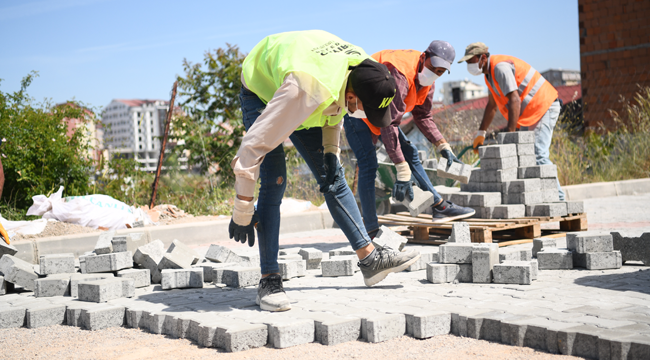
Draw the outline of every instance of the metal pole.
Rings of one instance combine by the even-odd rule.
[[[171,98],[166,119],[164,134],[162,141],[160,153],[157,167],[156,174],[154,181],[152,185],[152,192],[150,204],[150,209],[153,209],[155,203],[160,175],[161,169],[163,162],[164,156],[171,120],[175,99],[177,88],[177,80],[173,85]]]

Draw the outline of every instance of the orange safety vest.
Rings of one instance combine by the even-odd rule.
[[[425,101],[431,86],[422,87],[419,91],[416,91],[415,80],[417,76],[417,67],[422,53],[415,50],[383,50],[372,55],[372,58],[385,65],[390,64],[407,78],[409,87],[408,93],[404,100],[406,107],[404,112],[409,112],[413,110],[415,106],[423,104]],[[381,134],[380,128],[373,125],[366,119],[361,119],[366,123],[373,134],[377,135]]]
[[[507,105],[508,101],[507,94],[503,94],[498,83],[494,79],[494,69],[497,64],[505,61],[514,65],[515,71],[515,77],[521,102],[520,115],[517,123],[518,127],[523,126],[530,126],[538,122],[548,110],[551,105],[558,97],[557,90],[537,71],[529,64],[515,57],[504,55],[491,55],[489,61],[491,80],[485,75],[485,81],[497,105],[499,110],[506,120],[508,117],[508,110]]]

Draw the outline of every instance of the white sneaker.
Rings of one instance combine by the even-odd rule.
[[[276,274],[273,274],[269,276],[261,279],[258,288],[258,292],[256,300],[256,304],[259,305],[262,310],[271,311],[286,311],[291,309],[290,301],[283,288],[282,279],[280,275]]]

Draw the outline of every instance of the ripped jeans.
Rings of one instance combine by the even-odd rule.
[[[279,250],[280,214],[280,207],[286,186],[286,169],[285,154],[282,143],[264,157],[260,170],[260,189],[257,204],[257,211],[259,218],[257,230],[261,269],[262,274],[279,273],[279,266],[277,260]],[[353,195],[345,179],[343,169],[339,167],[339,179],[334,185],[331,190],[324,194],[328,208],[334,220],[345,234],[353,249],[357,250],[369,245],[371,241],[367,234],[360,213]],[[322,178],[325,174],[323,161],[322,128],[318,127],[304,130],[294,131],[290,138],[297,150],[303,158],[317,181],[320,188],[323,184]],[[265,105],[256,94],[242,87],[240,98],[244,126],[248,130],[260,115]]]

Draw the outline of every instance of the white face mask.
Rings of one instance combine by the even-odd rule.
[[[482,70],[479,67],[479,62],[475,63],[467,63],[467,68],[468,72],[472,75],[477,76],[482,74]]]
[[[356,98],[355,101],[356,106],[357,110],[355,112],[351,112],[349,109],[347,99],[346,102],[346,106],[345,104],[346,110],[346,111],[350,117],[359,118],[368,118],[363,110],[359,110],[358,105],[358,98]]]
[[[425,66],[422,71],[422,72],[418,73],[418,79],[421,86],[430,86],[440,77]]]

